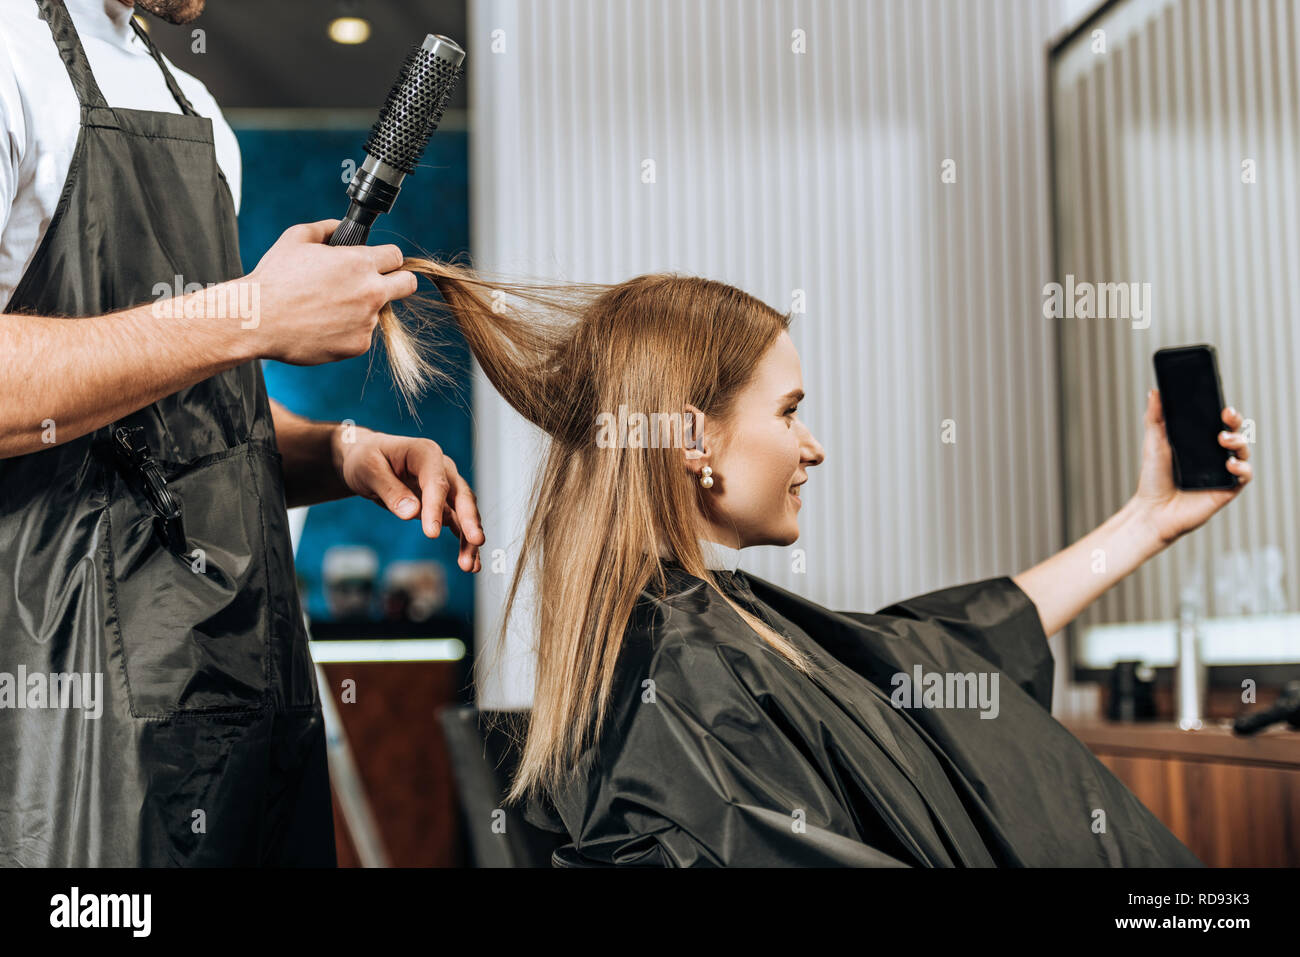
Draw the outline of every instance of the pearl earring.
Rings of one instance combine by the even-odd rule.
[[[713,469],[707,465],[703,467],[699,485],[707,489],[712,487],[714,483],[712,476]]]

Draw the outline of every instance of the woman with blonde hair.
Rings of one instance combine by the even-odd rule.
[[[535,575],[536,685],[510,801],[527,801],[529,819],[568,831],[571,855],[592,863],[653,865],[1196,866],[1201,862],[1049,712],[1054,664],[1045,637],[1063,627],[1108,588],[1233,499],[1252,475],[1239,414],[1226,408],[1220,442],[1240,483],[1234,490],[1190,492],[1175,489],[1158,394],[1148,393],[1143,461],[1136,494],[1116,515],[1074,544],[1027,571],[935,591],[870,614],[840,614],[739,570],[743,548],[795,542],[803,488],[826,453],[797,414],[805,389],[787,315],[724,283],[678,275],[644,275],[616,285],[495,283],[463,266],[411,258],[404,267],[431,279],[490,382],[510,404],[550,438],[507,602],[507,617],[524,574]],[[416,388],[432,372],[407,327],[389,313],[382,324],[401,380]],[[689,426],[652,442],[647,421],[676,414]],[[1107,554],[1106,571],[1094,574],[1091,557],[1099,547]]]

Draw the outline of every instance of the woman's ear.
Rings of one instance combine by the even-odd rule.
[[[707,465],[710,452],[709,437],[705,431],[705,416],[698,408],[688,403],[684,406],[683,427],[683,446],[685,463],[689,471],[698,475],[703,466]]]

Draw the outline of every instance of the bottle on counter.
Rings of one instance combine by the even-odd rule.
[[[1200,622],[1204,612],[1204,591],[1197,583],[1183,588],[1181,592],[1177,630],[1177,659],[1175,669],[1175,720],[1182,730],[1198,730],[1202,728],[1205,708],[1207,671],[1203,658]]]

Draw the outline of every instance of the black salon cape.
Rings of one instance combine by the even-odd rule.
[[[644,593],[629,624],[618,668],[610,721],[569,780],[525,809],[531,822],[568,832],[576,855],[593,864],[678,866],[1201,866],[1201,862],[1049,712],[1054,665],[1036,607],[1011,578],[999,577],[935,591],[868,615],[836,613],[744,572],[717,572],[727,593],[810,654],[823,670],[811,680],[778,655],[705,583],[671,564],[666,596]],[[981,719],[979,708],[893,707],[894,674],[914,675],[918,663],[925,672],[998,674],[998,716]]]

